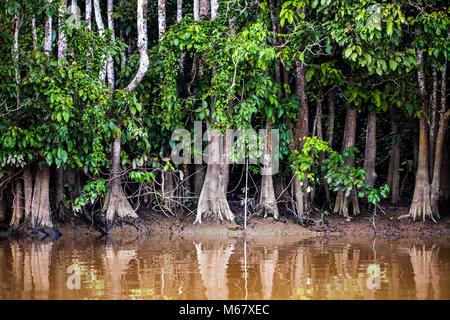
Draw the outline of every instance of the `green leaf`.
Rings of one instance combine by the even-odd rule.
[[[387,33],[390,37],[392,35],[393,31],[393,25],[392,21],[391,21],[387,23]]]
[[[310,82],[315,71],[314,68],[309,68],[306,74],[306,78],[307,82]]]
[[[397,66],[397,62],[391,59],[389,62],[390,68],[394,71],[396,70]]]

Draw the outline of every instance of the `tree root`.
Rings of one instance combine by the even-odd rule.
[[[106,210],[106,228],[108,232],[114,227],[114,223],[113,223],[116,218],[138,218],[136,213],[128,201],[122,188],[120,184],[115,184],[109,189],[105,199],[105,203],[103,209]]]
[[[430,217],[433,222],[437,223],[434,217],[430,199],[430,187],[428,183],[424,183],[421,187],[416,186],[415,189],[413,199],[410,207],[409,216],[412,217],[414,221],[422,216],[424,222],[426,219],[426,217]]]

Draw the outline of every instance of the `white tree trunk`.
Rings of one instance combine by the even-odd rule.
[[[183,0],[177,0],[177,20],[178,22],[181,21],[182,17],[182,10],[183,4]]]
[[[158,24],[159,38],[161,38],[166,32],[166,0],[158,0]]]
[[[64,29],[64,17],[67,7],[67,0],[61,0],[59,7],[58,14],[58,62],[60,62],[60,60],[66,60],[67,50],[67,38]]]
[[[101,15],[99,0],[94,0],[94,13],[97,26],[99,33],[100,37],[104,37],[105,30],[103,22]],[[105,60],[105,57],[102,57],[102,65],[100,70],[99,77],[100,81],[103,83],[105,82],[106,70],[107,64]]]
[[[33,49],[36,50],[38,49],[37,42],[37,34],[36,25],[36,21],[35,17],[32,17],[31,19],[32,27],[33,43]]]
[[[128,85],[126,89],[129,91],[135,90],[144,77],[148,69],[149,64],[149,60],[147,50],[148,46],[147,25],[147,21],[145,17],[147,16],[147,0],[138,0],[137,7],[137,18],[138,40],[138,48],[140,55],[140,61],[139,68],[134,78]]]
[[[111,30],[111,41],[115,41],[114,24],[113,13],[114,3],[113,5],[113,0],[108,0],[107,3],[107,15],[108,29]],[[106,68],[107,70],[107,79],[108,87],[113,88],[114,88],[115,84],[114,73],[114,63],[113,59],[111,55],[109,55],[107,59],[107,64]]]
[[[92,29],[92,0],[86,0],[85,7],[85,17],[87,25],[87,29],[90,30]]]
[[[219,1],[217,0],[211,0],[211,20],[215,20],[217,18],[219,10]]]
[[[44,41],[44,50],[47,55],[49,55],[51,51],[52,43],[52,17],[48,17],[48,15],[45,24],[45,32],[44,36],[45,40]],[[53,1],[51,0],[46,0],[49,2],[47,3],[51,3]]]

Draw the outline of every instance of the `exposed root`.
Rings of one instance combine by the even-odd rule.
[[[107,231],[111,230],[113,226],[113,222],[116,217],[121,218],[138,218],[136,213],[128,201],[122,188],[120,184],[113,184],[106,195],[103,209],[106,210],[106,217]]]
[[[202,223],[201,219],[202,215],[206,218],[219,219],[222,225],[224,221],[224,217],[231,222],[234,222],[234,215],[231,210],[229,206],[227,201],[223,199],[216,193],[214,197],[216,199],[211,199],[207,201],[203,204],[199,204],[197,211],[197,215],[196,219],[193,224],[194,225],[200,224]]]
[[[352,205],[352,209],[354,217],[355,216],[359,214],[360,214],[360,209],[358,199],[355,192],[352,191],[348,197],[346,196],[345,195],[343,191],[338,191],[336,198],[335,206],[334,209],[334,213],[338,213],[346,218],[349,217],[349,206],[350,202]]]
[[[411,218],[412,217],[414,222],[418,218],[422,217],[424,222],[428,216],[433,222],[437,222],[434,217],[433,212],[431,205],[430,194],[430,185],[427,183],[423,183],[420,187],[416,185],[412,202],[410,208],[409,214]]]

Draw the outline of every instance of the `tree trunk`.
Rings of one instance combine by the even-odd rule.
[[[85,3],[85,17],[88,31],[92,29],[92,0],[86,0]]]
[[[43,167],[38,169],[36,173],[36,177],[33,195],[31,214],[32,219],[31,220],[33,228],[35,229],[38,227],[44,228],[48,228],[53,229],[53,224],[51,218],[50,206],[49,195],[49,189],[50,171],[48,166],[44,165]]]
[[[32,198],[33,190],[33,186],[31,173],[29,168],[28,166],[24,168],[23,176],[24,184],[24,220],[28,220],[31,214]]]
[[[200,196],[201,191],[204,180],[205,172],[204,166],[201,164],[196,164],[194,167],[194,193],[198,196]]]
[[[327,128],[327,137],[328,147],[333,148],[334,125],[335,119],[335,90],[333,89],[329,92],[328,97],[328,108],[329,110]]]
[[[177,22],[179,22],[182,20],[183,16],[183,0],[177,0]],[[184,78],[184,72],[185,74],[184,67],[187,54],[185,51],[181,53],[180,58],[180,73],[182,78]]]
[[[139,68],[133,80],[128,84],[127,89],[129,91],[134,91],[142,80],[146,73],[148,69],[149,64],[149,60],[147,51],[148,47],[147,24],[147,0],[138,0],[137,5],[137,19],[138,41],[138,47],[140,58]]]
[[[96,22],[100,37],[104,37],[105,30],[102,17],[101,14],[99,0],[95,0],[93,1],[94,5],[94,14]],[[101,65],[99,75],[99,79],[101,83],[105,83],[105,77],[107,73],[108,57],[106,57],[106,62],[104,55],[101,60]]]
[[[121,137],[119,131],[114,140],[112,151],[111,183],[108,189],[103,208],[106,210],[107,231],[111,230],[113,226],[113,222],[116,217],[123,218],[138,218],[137,214],[131,206],[126,197],[121,184],[121,166],[120,162],[121,144]],[[135,90],[147,72],[149,61],[147,51],[148,36],[147,35],[147,22],[146,18],[147,12],[147,0],[137,0],[137,19],[138,41],[138,48],[140,55],[140,62],[138,71],[133,79],[126,88],[129,92]],[[94,6],[97,1],[99,0],[94,0]],[[96,12],[100,13],[96,8]],[[120,124],[119,122],[118,128],[120,128]]]
[[[431,185],[431,208],[433,213],[440,219],[438,204],[439,206],[440,190],[441,173],[442,163],[442,158],[445,134],[447,129],[450,116],[450,108],[443,116],[440,121],[438,134],[436,142],[435,159],[432,184]]]
[[[161,38],[166,32],[166,0],[158,0],[158,24],[159,38]]]
[[[10,227],[12,231],[14,231],[18,229],[20,223],[23,218],[24,214],[23,197],[23,184],[21,180],[22,179],[16,179],[15,184],[13,207],[12,213],[12,217],[10,223]]]
[[[137,215],[127,199],[121,185],[121,163],[120,165],[121,139],[119,132],[114,140],[112,152],[111,182],[106,196],[103,208],[106,212],[107,227],[108,231],[112,229],[112,224],[116,216],[122,218],[137,218]]]
[[[303,138],[308,136],[309,131],[308,124],[308,115],[309,109],[306,91],[306,68],[303,66],[301,61],[296,61],[296,92],[300,99],[300,114],[295,124],[293,132],[294,143],[294,147],[301,151],[304,144]],[[307,181],[305,178],[303,181],[299,180],[294,171],[294,189],[297,212],[298,217],[300,218],[308,208],[308,196],[306,191],[307,185]]]
[[[174,204],[172,200],[174,196],[174,180],[172,170],[171,172],[169,168],[167,171],[162,171],[161,178],[162,176],[162,188],[163,202],[165,207],[170,210],[170,208],[174,206]]]
[[[219,10],[219,0],[211,0],[211,4],[210,2],[211,8],[211,20],[215,20],[217,18]]]
[[[44,50],[47,55],[49,55],[51,51],[52,47],[52,18],[51,16],[47,16],[47,18],[45,22],[44,39]],[[47,0],[48,3],[50,3],[53,1],[51,0]]]
[[[33,45],[33,49],[36,50],[38,49],[37,42],[37,37],[36,20],[34,16],[31,18],[32,28],[32,33]]]
[[[270,12],[270,16],[272,24],[272,45],[274,46],[278,46],[278,31],[276,22],[275,17],[273,12],[275,11],[274,6],[273,0],[270,0],[269,3]],[[274,68],[275,72],[275,80],[281,84],[281,73],[280,64],[279,60],[276,60]]]
[[[200,18],[205,20],[209,18],[210,4],[209,0],[200,0],[200,9],[199,7]]]
[[[423,51],[419,50],[417,55],[418,77],[418,84],[421,96],[421,102],[420,109],[421,109],[419,121],[419,137],[418,166],[416,174],[416,179],[414,193],[409,212],[409,214],[415,221],[417,217],[422,216],[424,221],[427,216],[434,220],[430,198],[430,191],[428,157],[428,140],[426,126],[426,100],[425,77],[423,67],[422,65],[424,61],[423,55]]]
[[[64,201],[64,185],[63,181],[64,181],[63,169],[64,168],[60,167],[56,169],[56,194],[55,201],[58,217],[60,221],[64,221],[64,206],[65,208]]]
[[[347,111],[346,122],[344,132],[344,139],[342,149],[342,151],[355,146],[356,133],[357,117],[357,109],[352,106],[348,106]],[[360,213],[359,205],[357,197],[355,192],[351,191],[349,196],[345,196],[344,191],[338,191],[335,205],[334,212],[342,215],[345,217],[349,217],[348,206],[350,201],[352,204],[353,214],[356,215]],[[355,162],[354,158],[346,158],[346,164],[353,167]]]
[[[439,120],[437,114],[438,113],[437,106],[438,81],[437,78],[437,71],[435,68],[432,73],[433,83],[431,98],[430,109],[430,113],[431,117],[430,122],[430,127],[429,134],[430,138],[429,151],[429,165],[430,167],[429,170],[431,174],[433,172],[434,158],[435,153],[434,151],[436,143],[437,127]]]
[[[6,216],[6,209],[7,211],[6,205],[6,201],[4,195],[0,193],[0,222],[3,222],[5,220]]]
[[[400,147],[398,143],[398,130],[397,115],[397,111],[394,106],[391,110],[391,129],[393,134],[390,159],[388,175],[386,184],[387,183],[391,190],[391,202],[395,204],[400,200]]]
[[[272,146],[271,123],[272,122],[268,121],[267,126],[267,134],[265,138],[265,145],[263,157],[263,166],[261,169],[262,180],[261,185],[261,192],[260,199],[259,208],[264,214],[264,219],[269,214],[273,216],[275,220],[278,220],[279,216],[273,183],[272,153]]]
[[[13,32],[14,42],[13,46],[11,48],[11,52],[14,62],[15,75],[16,89],[16,107],[19,108],[20,106],[20,80],[21,80],[19,64],[19,33],[22,22],[22,19],[20,15],[20,11],[19,11],[15,13],[14,18],[14,28]]]
[[[234,221],[234,216],[228,204],[226,196],[226,181],[229,177],[225,177],[225,168],[226,164],[223,163],[223,160],[220,156],[219,143],[221,143],[218,132],[215,128],[210,131],[210,143],[208,147],[208,164],[204,181],[198,204],[196,219],[193,225],[200,223],[203,213],[207,217],[211,215],[214,217],[218,217],[221,222],[223,222],[223,217],[232,222]]]
[[[365,151],[364,165],[363,165],[365,172],[366,170],[365,184],[371,187],[374,187],[376,179],[375,162],[376,164],[376,111],[371,111],[368,116],[366,136]]]
[[[64,30],[64,26],[65,14],[67,7],[67,0],[62,0],[60,3],[58,10],[58,62],[61,63],[60,59],[61,60],[66,60],[67,50],[67,38]]]
[[[415,164],[419,163],[418,162],[419,152],[419,139],[418,122],[416,118],[415,118],[411,120],[412,137],[413,143],[413,159]]]
[[[313,129],[313,133],[312,136],[317,136],[318,140],[323,140],[322,116],[322,105],[323,97],[322,88],[320,88],[319,91],[319,98],[316,102],[316,113],[314,121]],[[319,166],[320,168],[322,162],[325,158],[325,154],[322,150],[319,153]],[[316,196],[320,191],[320,189],[316,192],[315,188],[314,188],[311,193],[311,202],[313,202]],[[320,171],[320,175],[323,182],[324,180],[325,172]],[[325,188],[326,194],[328,191],[327,186],[325,184]]]
[[[108,28],[111,32],[110,39],[113,43],[115,40],[114,24],[113,13],[114,5],[113,0],[108,0],[107,3],[107,20]],[[112,55],[108,55],[107,60],[106,69],[107,71],[108,87],[113,88],[115,87],[114,64],[113,60]]]

